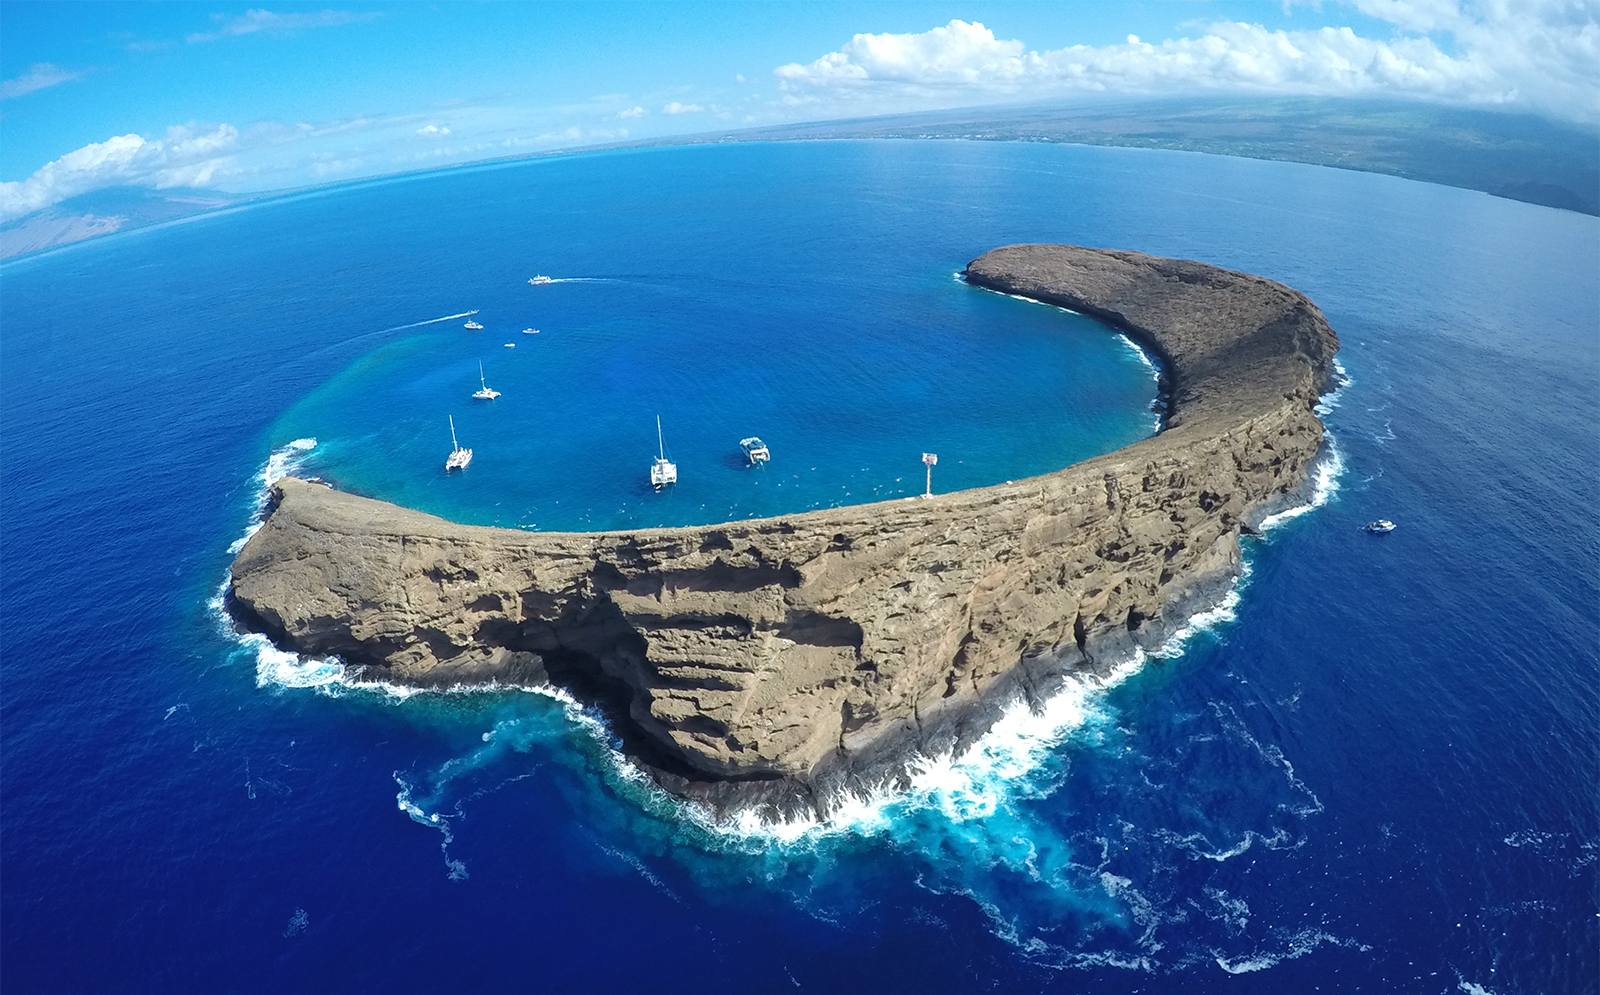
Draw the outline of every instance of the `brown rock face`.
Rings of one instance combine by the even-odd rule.
[[[671,791],[713,804],[825,809],[837,790],[892,782],[908,755],[955,749],[975,739],[1016,698],[1042,698],[1068,674],[1159,643],[1189,614],[1216,601],[1238,571],[1240,529],[1297,493],[1323,438],[1313,407],[1327,379],[1338,339],[1310,300],[1279,283],[1199,263],[1072,246],[1022,245],[999,248],[968,264],[968,282],[1073,308],[1120,328],[1162,358],[1167,379],[1168,425],[1150,439],[1045,476],[957,493],[712,526],[588,534],[532,533],[463,525],[291,478],[276,485],[276,508],[231,566],[238,613],[295,651],[341,656],[392,681],[416,684],[554,681],[604,709],[631,755]]]

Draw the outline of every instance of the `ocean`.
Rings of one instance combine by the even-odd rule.
[[[1600,992],[1600,522],[1600,219],[1401,179],[1311,166],[1155,151],[1000,142],[865,141],[717,145],[575,155],[348,185],[93,241],[0,266],[0,976],[16,992],[546,991],[1311,992]],[[303,660],[233,631],[218,608],[232,553],[257,520],[268,478],[293,471],[460,521],[550,531],[722,521],[920,493],[923,451],[939,452],[935,491],[1041,473],[1145,437],[1159,426],[1153,370],[1135,347],[1084,317],[966,287],[956,273],[987,248],[1020,241],[1073,242],[1203,260],[1284,281],[1318,302],[1341,337],[1344,386],[1323,401],[1330,436],[1312,501],[1246,544],[1247,573],[1232,596],[1159,654],[1063,691],[1040,715],[1014,711],[967,756],[924,758],[906,796],[863,799],[824,824],[715,823],[658,792],[618,757],[606,727],[565,695],[544,688],[419,694],[355,680],[337,661]],[[647,486],[658,415],[681,484],[659,495]],[[754,433],[773,449],[770,465],[744,467],[738,439]],[[447,477],[451,417],[473,464]],[[474,402],[480,367],[501,398]],[[1384,537],[1360,529],[1379,516],[1399,524]]]

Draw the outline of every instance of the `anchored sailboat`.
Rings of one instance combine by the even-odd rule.
[[[658,434],[658,457],[654,462],[650,471],[650,478],[652,486],[659,492],[663,487],[677,483],[677,469],[675,464],[667,460],[664,454],[664,444],[659,416],[657,416]]]
[[[481,389],[472,395],[475,399],[492,400],[500,396],[500,392],[486,386],[482,365],[480,360],[480,381]]]
[[[453,416],[450,416],[450,423],[452,439],[452,451],[446,461],[445,468],[447,472],[466,468],[473,458],[473,450],[469,448],[463,448],[458,443],[453,423]]]

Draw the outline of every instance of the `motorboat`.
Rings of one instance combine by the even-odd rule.
[[[504,348],[515,348],[515,343],[508,342],[504,344]]]
[[[470,319],[462,326],[466,329],[471,330],[481,330],[484,326],[474,320]]]
[[[463,469],[469,465],[473,457],[473,449],[461,447],[457,440],[453,422],[453,416],[450,416],[450,423],[452,439],[452,451],[447,459],[445,466],[446,472]]]
[[[659,491],[664,487],[675,484],[677,480],[677,469],[675,464],[667,460],[664,454],[664,444],[659,416],[657,416],[658,432],[658,457],[654,462],[650,470],[650,480],[654,490]]]
[[[556,281],[552,278],[542,274],[538,274],[526,281],[531,285],[537,286],[550,284]]]
[[[768,462],[770,458],[770,453],[767,447],[759,437],[749,437],[740,440],[740,446],[752,466],[761,463]]]
[[[500,396],[500,392],[486,386],[482,365],[480,360],[480,390],[473,393],[474,399],[492,400]]]
[[[525,328],[522,332],[522,334],[539,334],[540,330],[536,328],[528,327],[530,328]]]
[[[1365,527],[1366,531],[1379,534],[1392,532],[1396,527],[1395,523],[1389,520],[1384,519],[1380,519],[1369,523]]]

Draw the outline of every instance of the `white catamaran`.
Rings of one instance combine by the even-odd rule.
[[[452,439],[452,451],[444,465],[447,472],[466,468],[473,458],[473,450],[469,448],[463,448],[458,443],[453,423],[453,416],[450,416],[450,423]]]
[[[770,452],[768,448],[759,437],[750,437],[741,440],[740,445],[751,466],[770,460]]]
[[[480,381],[481,389],[473,393],[472,397],[476,399],[492,400],[501,396],[499,392],[491,388],[488,388],[485,381],[482,365],[480,360]]]
[[[667,460],[664,454],[664,443],[661,430],[660,419],[657,415],[658,433],[658,457],[654,462],[650,471],[650,479],[652,485],[657,492],[664,487],[677,483],[677,468],[675,464]]]

